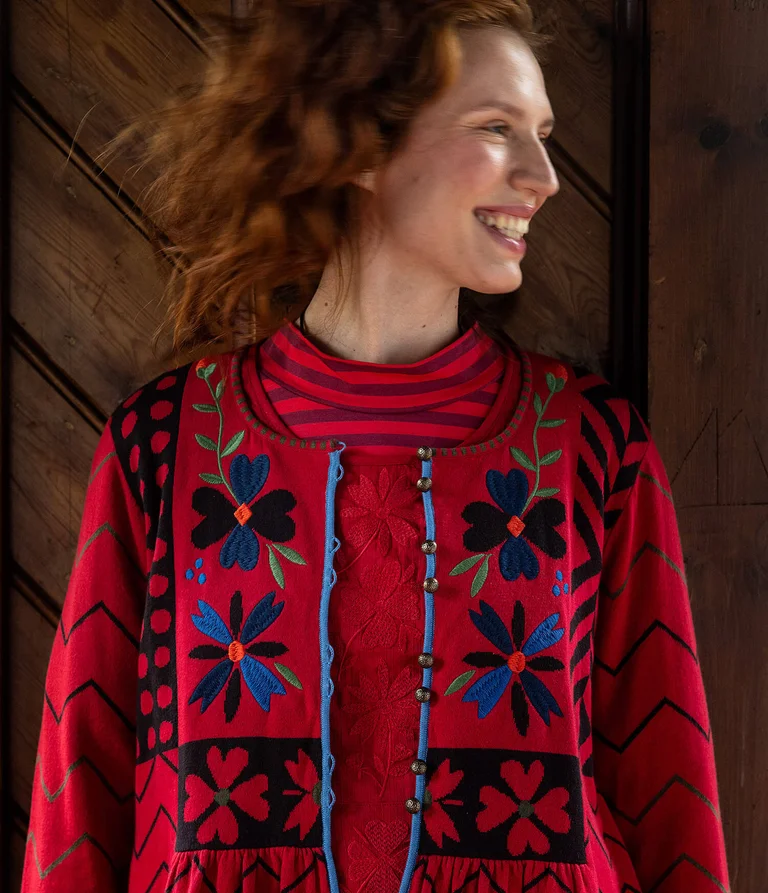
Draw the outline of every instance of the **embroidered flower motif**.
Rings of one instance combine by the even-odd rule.
[[[444,808],[444,805],[463,806],[463,800],[448,799],[462,781],[464,773],[460,770],[454,772],[450,772],[450,760],[447,758],[438,766],[429,783],[425,796],[424,824],[428,834],[438,847],[442,848],[444,844],[443,838],[447,837],[456,842],[459,842],[459,835],[454,823]]]
[[[276,593],[272,592],[262,598],[249,614],[241,633],[240,629],[243,613],[241,592],[237,590],[231,598],[229,628],[212,607],[202,600],[198,600],[200,615],[192,614],[192,621],[199,630],[220,645],[205,644],[196,647],[188,654],[192,659],[218,659],[217,665],[206,673],[189,698],[189,705],[202,698],[201,713],[205,711],[227,684],[224,707],[226,723],[232,721],[240,705],[241,691],[241,674],[254,698],[262,709],[270,711],[271,694],[285,695],[286,691],[282,683],[266,665],[255,658],[260,657],[274,657],[284,654],[288,649],[283,643],[269,641],[253,641],[275,621],[282,611],[285,603],[273,604]],[[297,688],[302,687],[294,673],[276,661],[274,666],[283,677]]]
[[[221,845],[234,845],[237,841],[239,833],[237,816],[231,805],[257,821],[266,821],[270,809],[264,795],[268,787],[267,775],[257,775],[238,784],[237,780],[248,765],[248,752],[243,748],[237,747],[230,750],[224,758],[218,746],[213,746],[208,751],[206,761],[214,782],[213,790],[202,777],[191,774],[185,778],[185,791],[188,797],[184,806],[184,822],[195,822],[215,803],[215,807],[197,829],[197,838],[200,844],[209,844],[217,834]]]
[[[563,582],[564,578],[562,571],[558,569],[556,572],[557,583],[553,585],[552,590],[553,595],[558,596],[569,593],[569,584]]]
[[[252,570],[259,560],[260,546],[257,534],[271,541],[283,543],[295,536],[295,522],[288,514],[297,504],[293,494],[285,489],[274,490],[257,499],[267,480],[270,464],[268,455],[262,453],[251,462],[245,454],[239,454],[232,459],[229,471],[233,501],[213,487],[200,487],[193,492],[192,506],[203,518],[192,531],[192,543],[196,548],[204,549],[226,537],[220,552],[220,564],[229,570],[236,561],[243,570]]]
[[[564,629],[554,629],[560,617],[559,613],[552,614],[536,627],[529,637],[525,640],[525,613],[521,601],[515,601],[511,637],[500,617],[490,605],[481,600],[481,612],[468,611],[476,628],[502,653],[484,652],[473,652],[464,656],[464,662],[478,668],[495,668],[479,678],[463,695],[463,702],[478,702],[478,717],[482,719],[496,706],[510,681],[513,680],[511,699],[513,716],[519,733],[525,737],[529,723],[528,699],[548,727],[551,713],[562,717],[563,713],[549,689],[532,671],[551,671],[564,669],[563,661],[551,656],[535,656],[555,644],[563,637]],[[462,674],[452,682],[445,694],[451,694],[460,689],[475,674],[473,670]]]
[[[515,582],[522,572],[529,581],[539,576],[539,560],[530,545],[535,546],[550,558],[563,558],[566,552],[566,540],[554,529],[565,521],[565,508],[562,502],[553,498],[540,499],[529,511],[525,512],[529,486],[527,476],[520,469],[511,469],[505,476],[501,471],[490,469],[486,475],[486,485],[495,505],[481,501],[471,502],[462,512],[461,517],[472,526],[464,533],[463,542],[469,551],[484,553],[503,543],[498,554],[500,572],[507,581]]]
[[[397,893],[405,867],[410,839],[409,826],[405,821],[398,819],[388,823],[374,820],[366,823],[364,831],[355,827],[355,837],[348,845],[347,849],[350,860],[348,886],[353,893]]]
[[[357,484],[350,484],[347,492],[354,505],[341,509],[341,518],[350,520],[349,526],[344,538],[355,548],[362,550],[374,539],[378,541],[382,554],[389,554],[393,540],[404,546],[410,546],[418,536],[418,507],[419,493],[407,474],[401,474],[391,482],[389,469],[385,465],[380,470],[377,485],[368,477],[361,474]]]
[[[283,827],[284,832],[298,826],[301,840],[305,839],[314,825],[320,810],[322,783],[318,774],[317,768],[312,760],[303,750],[299,749],[296,763],[290,760],[285,761],[285,768],[299,790],[290,789],[282,791],[284,795],[297,796],[301,798],[291,811]]]
[[[353,595],[347,615],[355,630],[346,645],[357,635],[361,636],[361,646],[366,650],[377,647],[391,648],[398,642],[401,650],[406,649],[405,632],[408,624],[414,625],[419,618],[419,597],[421,590],[416,583],[416,567],[412,564],[402,572],[400,562],[389,557],[369,567],[361,577],[361,586],[348,589]]]
[[[188,568],[185,573],[186,579],[192,581],[195,577],[195,570]],[[203,571],[198,574],[197,582],[201,585],[206,582],[207,577]],[[203,559],[199,558],[194,561],[194,567],[198,572],[203,567]]]
[[[361,673],[359,686],[349,686],[349,692],[353,698],[357,698],[357,703],[346,703],[343,708],[346,712],[360,716],[350,729],[351,735],[359,735],[363,741],[378,731],[380,734],[391,735],[393,731],[409,728],[415,724],[419,708],[413,697],[413,693],[420,683],[421,675],[409,666],[404,667],[390,685],[389,670],[386,661],[380,660],[377,669],[378,683]]]
[[[383,796],[389,776],[399,777],[409,773],[418,735],[419,708],[414,698],[414,691],[420,685],[421,675],[409,666],[404,667],[390,684],[389,667],[382,659],[377,666],[377,682],[361,674],[358,686],[349,685],[347,689],[354,701],[343,704],[343,711],[358,717],[351,726],[350,734],[359,736],[367,765],[363,766],[363,756],[357,761],[353,761],[353,772],[369,774],[378,784],[379,796]]]
[[[501,764],[500,772],[512,795],[489,786],[483,786],[480,791],[480,801],[486,808],[477,815],[477,827],[480,832],[486,832],[509,820],[513,820],[507,838],[507,847],[510,854],[517,857],[522,855],[528,846],[539,856],[544,856],[549,852],[551,844],[546,832],[566,833],[570,830],[571,821],[566,809],[569,799],[569,792],[565,787],[554,788],[536,797],[544,779],[544,767],[540,761],[533,761],[527,772],[522,764],[514,759]]]
[[[563,558],[566,551],[565,539],[554,529],[565,521],[565,507],[561,501],[551,498],[560,491],[558,487],[539,487],[541,468],[555,463],[562,457],[562,449],[553,450],[540,457],[538,437],[540,428],[555,428],[565,423],[566,419],[545,419],[544,415],[554,394],[562,390],[568,378],[567,372],[561,364],[556,364],[553,371],[545,373],[549,394],[544,404],[539,393],[534,393],[533,404],[537,417],[533,432],[534,461],[519,446],[510,446],[510,453],[520,466],[536,474],[531,494],[526,474],[518,469],[511,470],[505,475],[499,470],[488,470],[485,484],[496,506],[480,500],[466,506],[460,517],[472,526],[464,534],[464,545],[468,550],[478,553],[462,560],[448,573],[453,576],[462,574],[479,564],[471,586],[471,596],[475,597],[487,580],[491,550],[502,544],[498,554],[500,572],[505,579],[514,582],[522,572],[529,581],[539,576],[539,561],[529,544],[534,545],[550,558]],[[533,508],[527,511],[535,498],[539,500]]]

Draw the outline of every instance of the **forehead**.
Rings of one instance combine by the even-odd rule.
[[[438,104],[442,111],[463,114],[481,106],[506,106],[509,113],[549,119],[552,113],[541,69],[532,51],[518,34],[508,29],[484,28],[460,31],[463,55],[462,65],[457,79]]]

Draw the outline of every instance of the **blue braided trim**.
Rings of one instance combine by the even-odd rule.
[[[334,687],[330,674],[330,669],[334,654],[328,635],[328,622],[330,591],[337,581],[337,575],[333,565],[333,557],[341,544],[334,532],[334,517],[335,493],[338,482],[345,473],[340,463],[341,452],[346,448],[346,444],[340,441],[341,448],[329,453],[329,466],[326,493],[325,516],[325,546],[323,580],[319,620],[321,672],[321,722],[322,776],[321,807],[323,848],[331,893],[339,893],[338,879],[331,849],[331,811],[336,799],[331,784],[331,778],[335,765],[335,760],[330,748],[330,703]]]
[[[410,886],[417,859],[422,821],[422,810],[412,816],[410,842],[407,860],[400,887],[400,893],[407,893]],[[432,653],[434,633],[434,596],[425,589],[424,593],[425,605],[425,623],[423,652]],[[420,720],[418,754],[419,759],[426,761],[428,749],[428,725],[430,705],[428,701],[420,704]],[[426,528],[426,539],[435,540],[435,518],[431,490],[422,491]],[[417,775],[414,796],[423,804],[426,781],[425,775]],[[435,553],[426,555],[426,577],[435,577]],[[431,667],[423,669],[422,687],[431,689],[433,671]],[[432,477],[432,460],[422,460],[422,477]]]

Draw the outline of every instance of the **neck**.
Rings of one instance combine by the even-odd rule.
[[[457,339],[461,333],[458,323],[458,288],[435,288],[434,282],[418,281],[414,272],[392,263],[392,259],[374,256],[361,265],[363,273],[350,277],[346,272],[343,281],[349,285],[341,304],[336,303],[341,277],[335,263],[328,263],[318,288],[304,313],[305,335],[322,351],[336,357],[380,364],[407,364],[417,362],[436,353]]]

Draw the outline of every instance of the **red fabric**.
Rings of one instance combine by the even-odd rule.
[[[636,408],[596,375],[516,347],[517,375],[500,388],[500,424],[478,445],[435,450],[428,501],[416,484],[423,464],[410,446],[372,452],[351,445],[338,456],[343,473],[331,502],[335,551],[329,605],[332,646],[331,752],[336,755],[330,853],[323,850],[321,799],[321,595],[329,583],[326,500],[336,444],[268,430],[253,414],[258,399],[252,349],[182,368],[148,383],[113,412],[95,455],[77,553],[46,681],[22,893],[68,891],[330,891],[330,855],[344,890],[385,893],[399,889],[409,847],[414,847],[409,893],[488,890],[593,893],[721,891],[729,886],[710,727],[670,486],[659,453]],[[427,510],[431,500],[435,523],[434,665],[428,727],[427,792],[421,812],[411,817],[403,802],[413,794],[415,687],[425,678],[417,662],[424,636]]]
[[[428,442],[436,446],[453,446],[467,439],[484,422],[498,395],[505,368],[505,355],[499,345],[476,324],[446,347],[423,360],[408,364],[381,364],[336,358],[323,352],[291,322],[261,344],[256,359],[260,384],[268,400],[260,403],[264,421],[274,423],[276,415],[283,427],[302,438],[332,435],[350,445],[415,446]]]

